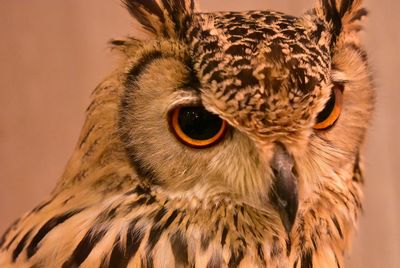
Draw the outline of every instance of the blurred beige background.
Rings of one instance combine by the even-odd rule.
[[[83,122],[85,107],[89,104],[89,94],[101,80],[113,69],[115,57],[111,54],[106,43],[111,38],[135,34],[132,21],[118,0],[66,0],[62,1],[46,0],[0,0],[0,234],[20,214],[30,209],[51,191],[73,149]],[[400,268],[400,176],[397,172],[400,156],[400,123],[398,110],[400,99],[399,75],[400,69],[400,3],[393,0],[379,1],[369,0],[366,4],[371,12],[365,37],[376,79],[378,95],[377,110],[367,146],[367,174],[365,215],[362,219],[360,230],[353,247],[353,253],[348,262],[348,267],[385,268]],[[314,0],[199,0],[203,10],[229,9],[233,10],[256,9],[275,9],[297,15],[313,5]]]

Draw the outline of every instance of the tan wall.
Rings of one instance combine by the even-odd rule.
[[[105,43],[112,37],[121,37],[133,32],[132,22],[117,0],[71,0],[65,1],[43,0],[0,0],[0,233],[17,216],[33,207],[49,193],[60,175],[77,139],[91,91],[102,78],[113,69],[113,58]],[[393,0],[380,1],[370,0],[367,5],[371,11],[366,38],[377,79],[378,91],[378,105],[373,128],[370,133],[367,149],[367,176],[365,213],[348,267],[387,267],[391,268],[400,267],[400,176],[396,174],[400,156],[400,126],[399,113],[400,89],[396,77],[400,77],[400,58],[398,50],[400,43],[399,26],[400,3]],[[248,9],[277,9],[296,14],[313,4],[313,0],[223,0],[199,0],[204,10],[225,9],[239,10]]]

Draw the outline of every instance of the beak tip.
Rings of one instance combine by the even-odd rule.
[[[279,196],[275,195],[273,199],[274,202],[277,210],[278,210],[281,220],[286,232],[289,234],[291,232],[296,219],[298,208],[298,202],[297,195],[296,193],[293,197],[287,200],[282,200]]]

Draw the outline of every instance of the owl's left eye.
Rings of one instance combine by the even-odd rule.
[[[314,129],[319,130],[324,130],[328,129],[333,126],[338,119],[341,113],[342,108],[343,96],[343,87],[339,85],[335,85],[332,90],[330,97],[330,98],[326,104],[324,109],[319,113],[316,120],[316,124],[314,125]]]
[[[204,148],[212,146],[222,140],[227,129],[227,123],[218,116],[209,112],[200,106],[194,106],[190,107],[178,107],[170,112],[170,128],[177,138],[178,140],[187,145],[196,148]]]

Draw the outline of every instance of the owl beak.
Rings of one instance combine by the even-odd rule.
[[[294,173],[294,161],[292,156],[287,151],[285,147],[281,143],[277,143],[271,165],[274,175],[274,179],[272,189],[270,195],[271,200],[280,214],[281,219],[287,233],[290,233],[296,218],[298,207],[298,194],[297,179]]]

